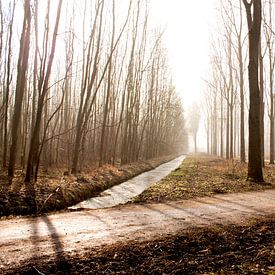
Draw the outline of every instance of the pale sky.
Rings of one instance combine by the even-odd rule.
[[[151,5],[150,16],[154,26],[165,30],[163,37],[164,46],[167,47],[169,64],[171,69],[173,79],[177,90],[182,96],[186,107],[190,106],[193,101],[199,100],[205,85],[203,79],[207,78],[206,74],[209,62],[209,43],[211,35],[211,27],[214,25],[216,13],[215,8],[218,0],[151,0]],[[120,1],[125,2],[129,2],[126,0]],[[66,5],[63,6],[64,10]],[[82,20],[80,25],[82,26]]]
[[[199,102],[205,86],[204,79],[207,79],[207,71],[209,67],[209,58],[211,33],[215,26],[216,8],[218,0],[151,0],[150,18],[158,29],[165,30],[163,37],[163,45],[167,48],[169,64],[170,65],[172,77],[178,93],[182,96],[186,111],[193,101]],[[16,21],[21,22],[22,13],[16,15]],[[128,0],[119,0],[121,4],[125,1],[128,5]],[[199,140],[206,140],[203,135]],[[20,33],[18,30],[17,34],[19,38]],[[77,17],[81,19],[81,14]],[[74,0],[68,0],[68,3]],[[82,27],[82,19],[80,24]]]
[[[207,71],[209,60],[209,45],[211,28],[215,21],[215,6],[216,0],[198,0],[194,1],[182,0],[152,0],[152,8],[151,13],[157,22],[162,25],[166,29],[164,37],[164,43],[167,48],[174,82],[178,91],[183,95],[185,105],[188,106],[194,101],[199,100],[204,86],[203,79]]]

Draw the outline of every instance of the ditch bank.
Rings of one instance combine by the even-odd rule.
[[[10,186],[6,176],[0,176],[0,217],[6,216],[39,214],[63,210],[90,198],[97,196],[103,191],[130,179],[142,173],[153,169],[162,164],[172,160],[178,156],[172,155],[164,157],[144,161],[140,161],[130,164],[117,167],[109,165],[94,169],[92,171],[74,176],[75,175],[64,175],[60,177],[48,175],[41,175],[33,188],[24,184],[22,175],[18,175]]]
[[[113,207],[120,204],[125,204],[140,194],[150,186],[153,184],[158,182],[180,166],[185,157],[184,155],[183,155],[170,161],[160,165],[154,169],[143,173],[130,179],[112,187],[99,194],[99,196],[91,198],[69,208],[73,210],[82,209],[97,209],[108,208]]]

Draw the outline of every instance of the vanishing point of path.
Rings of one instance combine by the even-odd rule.
[[[195,227],[201,227],[218,224],[241,224],[253,217],[266,216],[275,213],[275,190],[266,190],[268,191],[218,195],[211,197],[207,197],[190,200],[157,204],[132,205],[118,206],[113,208],[94,210],[85,210],[73,212],[55,214],[33,218],[17,218],[0,221],[0,273],[4,273],[31,260],[40,259],[59,259],[66,255],[81,254],[82,252],[106,245],[131,240],[148,240],[169,234],[176,234],[178,230],[189,230]]]

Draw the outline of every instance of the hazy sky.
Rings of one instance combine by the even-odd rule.
[[[174,81],[178,90],[184,97],[185,104],[190,105],[195,100],[199,99],[204,85],[203,78],[206,73],[208,64],[209,48],[210,32],[215,20],[215,6],[216,0],[198,0],[194,1],[180,0],[152,0],[152,8],[151,12],[157,22],[166,28],[164,43],[168,50],[171,69]]]
[[[214,23],[216,13],[215,8],[218,0],[197,0],[193,1],[185,0],[151,0],[151,6],[150,15],[154,26],[160,26],[160,29],[165,29],[164,36],[164,45],[168,51],[168,57],[174,82],[179,93],[183,96],[185,104],[188,106],[195,100],[199,99],[205,85],[203,79],[208,69],[209,45],[211,27]],[[124,5],[128,4],[128,0],[120,0]],[[16,16],[17,20],[21,21],[21,16]],[[64,4],[64,10],[66,5]],[[82,26],[82,20],[80,25]]]

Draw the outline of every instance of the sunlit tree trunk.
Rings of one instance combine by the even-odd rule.
[[[222,90],[221,88],[220,102],[221,106],[220,113],[221,122],[220,123],[220,156],[223,157],[224,155],[224,128],[223,130],[224,126],[224,111]]]

